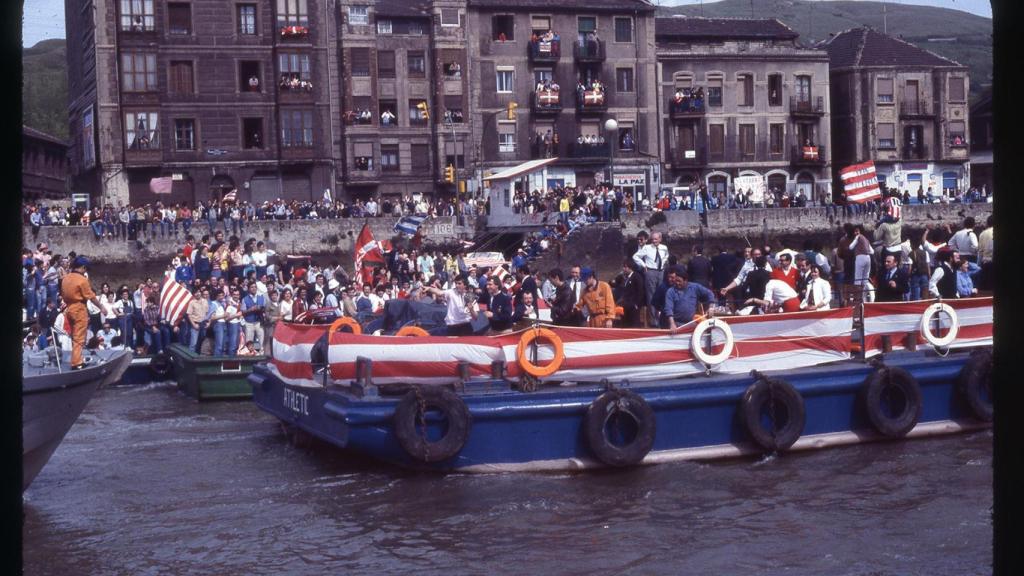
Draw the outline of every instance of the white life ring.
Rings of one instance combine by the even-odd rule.
[[[939,348],[948,346],[956,339],[959,328],[959,320],[956,311],[949,305],[941,302],[937,302],[930,305],[923,313],[921,317],[921,331],[926,341],[934,347]],[[951,324],[947,333],[944,337],[940,338],[933,334],[931,324],[934,316],[940,312],[950,316]]]
[[[712,366],[720,364],[729,358],[733,350],[734,344],[734,338],[730,326],[722,320],[713,318],[709,318],[701,321],[695,328],[691,337],[691,352],[698,360],[707,365]],[[702,348],[701,342],[706,331],[717,328],[723,332],[725,339],[723,349],[717,354],[711,355]]]

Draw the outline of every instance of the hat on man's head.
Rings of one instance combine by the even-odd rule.
[[[76,256],[72,263],[72,269],[82,267],[87,267],[90,265],[90,261],[84,256]]]
[[[332,278],[328,283],[328,289],[330,290],[334,290],[338,288],[340,284],[337,280]]]

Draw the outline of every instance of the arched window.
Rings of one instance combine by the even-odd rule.
[[[787,177],[783,174],[776,173],[768,176],[767,179],[767,184],[770,190],[777,190],[785,193],[787,189]]]
[[[713,175],[708,178],[708,190],[709,194],[725,194],[727,190],[727,177],[720,175]]]

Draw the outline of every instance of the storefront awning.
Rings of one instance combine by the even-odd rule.
[[[544,167],[558,160],[558,158],[541,159],[528,161],[511,168],[506,169],[496,174],[484,177],[482,181],[505,180],[513,179],[528,174]]]

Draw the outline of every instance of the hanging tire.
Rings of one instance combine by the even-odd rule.
[[[962,392],[971,411],[976,418],[984,422],[991,422],[994,416],[992,398],[992,385],[991,381],[992,369],[992,351],[987,349],[974,350],[958,376],[958,386]]]
[[[148,366],[151,373],[155,378],[162,379],[166,378],[169,374],[172,368],[172,363],[170,357],[167,353],[163,352],[157,354],[152,357]]]
[[[598,460],[609,466],[621,467],[639,464],[653,447],[656,433],[656,418],[653,410],[643,398],[629,390],[611,390],[604,393],[592,402],[588,408],[583,421],[584,434],[589,448]],[[609,426],[614,427],[615,439],[609,437]],[[623,426],[628,428],[623,434]]]
[[[915,378],[902,368],[882,366],[873,371],[866,380],[864,386],[864,405],[869,419],[873,427],[882,435],[893,438],[903,437],[917,425],[922,409],[922,399],[920,387]]]
[[[394,430],[401,447],[412,459],[427,463],[443,461],[453,457],[460,452],[466,443],[471,425],[471,419],[469,411],[463,400],[450,390],[440,387],[417,387],[406,393],[399,402],[393,417]],[[432,441],[426,437],[426,411],[432,409],[439,411],[443,419],[447,421],[447,428],[440,439]]]
[[[739,415],[741,422],[755,444],[768,451],[773,452],[787,450],[798,440],[802,433],[806,422],[805,406],[801,395],[792,385],[782,379],[761,377],[746,389],[740,400]]]

